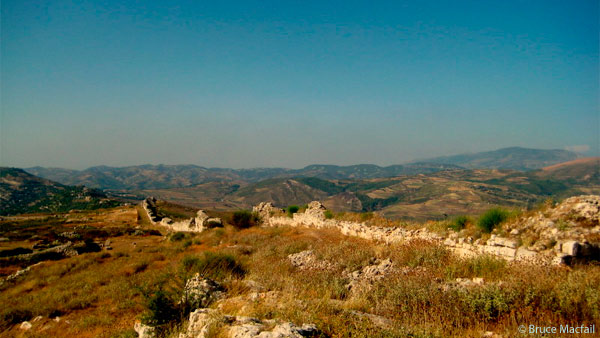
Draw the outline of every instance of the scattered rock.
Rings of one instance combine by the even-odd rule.
[[[314,337],[320,333],[314,324],[305,324],[301,326],[297,326],[289,322],[278,324],[271,330],[267,330],[264,324],[259,321],[259,322],[241,324],[242,325],[232,325],[229,330],[229,334],[231,338],[291,338]]]
[[[312,250],[307,250],[294,254],[288,255],[288,259],[290,260],[291,264],[301,270],[329,270],[334,268],[335,266],[331,263],[323,260],[319,260],[313,252]]]
[[[350,281],[346,286],[349,290],[355,290],[360,287],[366,287],[368,288],[375,282],[382,279],[393,270],[393,264],[390,259],[386,259],[377,264],[367,266],[360,270],[355,271],[346,275]]]
[[[138,333],[138,337],[141,338],[154,338],[155,336],[155,328],[141,323],[142,322],[136,322],[134,325],[134,330]]]
[[[185,333],[180,333],[179,338],[204,338],[210,336],[212,327],[221,326],[222,332],[227,332],[229,337],[236,338],[282,338],[287,337],[292,338],[313,337],[319,335],[319,331],[314,324],[305,324],[300,326],[287,322],[279,323],[273,320],[261,320],[254,318],[239,316],[233,316],[221,315],[216,309],[197,309],[190,314],[188,326]],[[273,329],[268,330],[269,326]]]
[[[25,321],[20,324],[19,329],[24,330],[26,331],[31,329],[32,328],[32,324],[30,322],[26,321]]]

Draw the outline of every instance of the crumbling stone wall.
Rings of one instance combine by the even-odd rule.
[[[220,218],[211,218],[202,210],[198,210],[196,217],[181,221],[176,222],[169,218],[168,217],[162,218],[158,215],[156,203],[156,199],[153,197],[149,197],[142,201],[142,206],[151,221],[153,225],[158,225],[166,227],[173,231],[196,232],[201,232],[212,227],[222,225],[222,222]]]
[[[459,256],[470,257],[487,254],[510,261],[516,261],[540,265],[561,264],[568,264],[574,261],[600,260],[600,244],[587,242],[588,236],[600,234],[599,216],[600,212],[600,196],[590,196],[571,197],[549,211],[550,220],[540,215],[521,220],[510,226],[510,237],[504,237],[494,234],[487,241],[475,240],[469,237],[461,237],[456,233],[451,233],[445,237],[425,229],[409,230],[397,227],[376,227],[361,223],[326,219],[325,214],[326,208],[318,201],[311,202],[304,213],[295,213],[292,218],[281,216],[281,209],[277,209],[270,203],[261,203],[252,209],[261,216],[264,226],[296,226],[337,229],[343,234],[388,243],[398,243],[421,239],[437,242],[446,246]],[[550,235],[555,243],[554,247],[536,246],[527,247],[521,244],[518,235],[529,231],[536,231],[534,235],[546,238]],[[563,218],[572,219],[587,225],[583,228],[572,223],[572,229],[565,231],[559,231],[554,224]]]

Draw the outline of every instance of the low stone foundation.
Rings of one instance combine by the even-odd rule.
[[[261,203],[252,209],[261,216],[264,226],[295,226],[338,229],[342,234],[388,243],[401,243],[418,239],[436,242],[446,246],[456,254],[465,257],[473,257],[487,254],[510,261],[516,261],[539,265],[569,264],[575,261],[598,260],[599,245],[589,243],[581,236],[574,239],[559,237],[554,247],[550,248],[536,246],[532,247],[521,246],[517,239],[492,235],[489,240],[484,242],[470,238],[459,237],[458,233],[451,233],[447,238],[423,228],[416,230],[409,230],[397,227],[377,227],[361,223],[327,219],[325,215],[326,208],[319,201],[312,201],[304,213],[294,213],[292,218],[281,216],[283,210],[276,208],[270,203]],[[567,200],[556,208],[570,215],[581,210],[585,212],[585,217],[597,222],[599,209],[593,207],[598,205],[599,196],[581,196],[578,200],[585,201],[586,205],[574,204],[573,198]],[[593,228],[580,230],[574,233],[600,234],[600,225]],[[564,211],[565,205],[574,205],[571,210]]]

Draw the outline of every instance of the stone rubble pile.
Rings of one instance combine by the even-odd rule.
[[[289,260],[292,265],[301,270],[330,270],[335,268],[335,265],[333,263],[323,260],[318,259],[312,250],[306,250],[301,252],[294,254],[287,255]]]
[[[206,307],[224,296],[223,288],[216,282],[197,274],[187,281],[183,292],[182,301],[188,301],[193,310],[189,316],[188,326],[179,334],[179,338],[204,338],[213,337],[218,330],[224,337],[239,338],[293,338],[314,337],[318,336],[320,332],[314,324],[305,324],[298,326],[290,322],[271,320],[261,320],[256,318],[226,315],[221,312],[221,308],[214,309]],[[157,330],[152,327],[136,321],[134,328],[140,338],[156,338]],[[253,296],[260,298],[261,294]]]
[[[190,314],[189,323],[185,333],[180,333],[179,338],[200,338],[209,337],[213,328],[222,326],[221,332],[225,332],[229,338],[291,338],[314,337],[320,333],[314,324],[306,324],[299,326],[289,322],[279,322],[275,320],[260,320],[255,318],[240,316],[234,316],[222,315],[218,310],[214,309],[203,308],[195,310]]]
[[[353,291],[358,289],[363,288],[369,289],[375,282],[382,279],[391,272],[393,271],[394,265],[389,258],[378,263],[366,266],[360,270],[355,271],[350,273],[345,273],[345,277],[349,279],[349,283],[345,286],[348,290]]]

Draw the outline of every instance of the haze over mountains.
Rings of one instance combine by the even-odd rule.
[[[510,147],[491,151],[432,158],[423,160],[422,162],[429,163],[444,163],[457,165],[469,169],[496,169],[531,170],[539,169],[554,164],[570,161],[578,158],[578,154],[571,151],[556,149],[547,150],[543,149],[532,149],[517,147]]]
[[[272,178],[297,177],[315,177],[323,179],[360,179],[390,177],[401,175],[428,174],[444,170],[465,168],[474,169],[503,169],[526,170],[539,169],[554,164],[572,160],[578,157],[576,153],[564,150],[547,150],[512,147],[493,151],[427,159],[402,165],[394,165],[385,167],[369,164],[363,164],[347,166],[325,165],[310,165],[302,169],[268,168],[243,169],[209,168],[193,165],[145,165],[121,167],[96,166],[81,171],[68,169],[35,167],[26,169],[29,173],[69,185],[84,185],[95,188],[119,190],[131,190],[177,188],[217,181],[234,181],[255,182]]]
[[[600,179],[598,158],[577,159],[577,153],[561,150],[543,150],[513,147],[490,152],[445,157],[386,167],[368,164],[347,166],[323,165],[311,165],[301,169],[269,168],[243,169],[208,168],[192,165],[145,165],[116,168],[104,166],[95,167],[80,171],[66,169],[34,167],[26,170],[32,173],[65,184],[107,189],[112,195],[136,200],[150,195],[172,202],[200,208],[225,210],[251,207],[263,201],[269,201],[281,207],[294,204],[305,204],[313,200],[320,200],[330,209],[338,211],[377,211],[389,217],[420,219],[441,218],[447,215],[482,212],[493,205],[514,206],[528,206],[550,196],[559,198],[581,193],[600,193]],[[513,168],[530,169],[526,171],[518,171]]]

